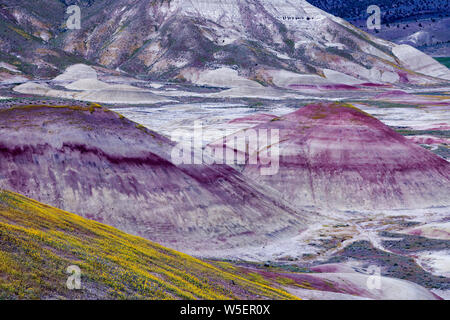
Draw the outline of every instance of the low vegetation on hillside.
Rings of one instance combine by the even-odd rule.
[[[116,229],[40,203],[15,193],[0,190],[0,299],[242,299],[294,299],[295,297],[258,279],[251,281],[236,273],[231,269],[226,271],[210,264],[135,236],[126,234]],[[67,268],[74,265],[81,269],[81,290],[69,290],[66,284],[69,276]]]

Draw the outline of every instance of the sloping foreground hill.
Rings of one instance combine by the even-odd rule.
[[[144,239],[126,234],[116,229],[46,205],[9,191],[0,191],[0,299],[60,299],[69,298],[96,299],[133,298],[168,299],[291,299],[296,298],[282,290],[254,281],[249,281],[238,275],[223,270],[179,252],[168,249]],[[66,286],[68,275],[65,270],[72,265],[77,265],[81,270],[82,290],[69,290]]]
[[[253,244],[295,234],[304,227],[305,214],[293,211],[277,198],[272,198],[269,192],[250,182],[237,171],[226,165],[176,165],[171,161],[172,141],[127,119],[120,115],[97,105],[87,107],[67,106],[24,106],[0,110],[0,188],[13,191],[48,204],[115,227],[130,234],[138,235],[167,246],[190,254],[204,248],[211,250]]]
[[[445,206],[450,205],[448,195],[450,191],[450,163],[408,140],[373,117],[349,104],[335,103],[319,103],[309,105],[289,114],[258,125],[252,129],[280,130],[280,142],[277,146],[280,152],[279,171],[276,175],[262,176],[258,174],[259,165],[248,163],[242,173],[258,182],[276,189],[289,201],[298,205],[313,204],[320,207],[348,210],[397,209],[410,209]],[[265,148],[273,149],[275,145],[258,145],[257,153]],[[232,134],[225,140],[228,148],[233,140]]]
[[[439,298],[426,289],[412,282],[386,277],[381,278],[382,290],[369,290],[366,285],[369,275],[338,269],[333,271],[327,265],[311,269],[306,273],[291,273],[281,268],[257,269],[221,261],[204,262],[141,238],[126,234],[116,229],[43,204],[9,191],[0,191],[0,299],[268,299],[294,299],[298,296],[310,299],[434,299]],[[77,265],[81,271],[81,290],[70,290],[65,286],[68,278],[67,267]]]

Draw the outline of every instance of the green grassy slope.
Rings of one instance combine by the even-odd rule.
[[[0,299],[266,299],[295,299],[285,291],[270,286],[263,279],[251,281],[233,271],[233,268],[222,269],[218,267],[135,236],[131,236],[116,229],[40,203],[15,193],[0,190]],[[78,265],[82,272],[81,280],[82,290],[68,290],[66,284],[69,275],[65,271],[69,265]]]
[[[438,57],[434,59],[436,60],[442,64],[448,67],[449,69],[450,67],[450,57]]]

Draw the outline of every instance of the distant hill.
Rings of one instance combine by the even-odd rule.
[[[448,195],[450,191],[450,163],[413,143],[391,129],[378,120],[350,104],[334,103],[318,103],[308,105],[288,114],[257,125],[254,129],[280,130],[280,142],[278,146],[280,154],[280,171],[274,176],[258,176],[258,164],[247,163],[243,173],[258,182],[276,189],[292,204],[310,204],[334,210],[410,209],[449,205]],[[268,144],[259,146],[253,152],[257,153],[274,146]],[[226,141],[228,147],[233,140],[234,135],[229,135]]]
[[[383,39],[395,42],[400,44],[404,43],[412,45],[428,54],[435,56],[450,56],[450,34],[448,31],[450,27],[450,2],[447,0],[429,0],[425,1],[417,0],[361,0],[357,1],[349,0],[344,1],[340,0],[309,0],[308,2],[317,7],[329,13],[344,19],[367,32]],[[381,10],[382,30],[368,30],[366,26],[366,20],[369,16],[366,9],[371,5],[378,5]]]
[[[330,69],[359,79],[364,82],[414,83],[419,84],[440,82],[422,75],[446,79],[432,72],[417,74],[411,63],[421,52],[414,52],[406,57],[401,54],[404,49],[377,38],[370,36],[341,19],[326,13],[305,1],[270,0],[192,0],[188,2],[183,0],[159,1],[137,0],[132,2],[123,0],[109,1],[54,1],[44,0],[32,1],[18,0],[11,6],[10,1],[0,0],[0,60],[19,67],[20,71],[38,78],[52,77],[69,65],[79,62],[94,64],[116,71],[122,71],[146,79],[151,79],[195,82],[191,76],[204,71],[227,67],[238,71],[239,75],[268,86],[273,84],[273,70],[281,70],[324,77]],[[81,5],[81,29],[68,29],[66,8],[71,4]],[[359,19],[366,16],[366,0],[355,7],[351,1],[342,10],[353,9],[354,14],[346,18]],[[323,6],[327,11],[335,14],[341,12],[341,6]],[[403,37],[403,28],[389,28]],[[406,79],[402,74],[406,68],[409,74]],[[443,42],[434,30],[435,39]],[[409,26],[405,37],[411,34]],[[446,37],[445,28],[442,37]]]

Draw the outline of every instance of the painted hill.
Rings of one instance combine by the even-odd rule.
[[[117,1],[105,7],[100,0],[84,11],[97,12],[84,21],[85,26],[80,30],[61,34],[64,50],[103,65],[136,74],[145,74],[159,78],[175,78],[192,81],[192,75],[210,70],[226,67],[238,70],[241,76],[270,85],[276,76],[272,70],[287,70],[302,74],[313,74],[328,78],[327,73],[330,69],[367,81],[405,82],[420,83],[436,81],[415,73],[409,62],[410,57],[400,57],[393,51],[396,45],[368,35],[341,19],[334,17],[302,0],[292,2],[285,0],[270,1],[264,0],[216,0],[212,1],[196,0],[187,3],[181,0],[155,2],[139,1],[130,6],[124,1]],[[434,73],[421,70],[422,75],[441,76]],[[450,73],[444,68],[443,72],[449,80]],[[105,27],[96,28],[100,21]],[[328,82],[334,82],[335,78],[329,77]]]
[[[0,299],[169,299],[295,299],[295,297],[282,290],[254,281],[250,281],[231,271],[225,271],[214,266],[181,253],[168,249],[144,239],[126,234],[116,229],[40,203],[12,192],[0,190]],[[69,290],[66,286],[67,277],[66,268],[76,264],[81,270],[81,290]]]
[[[450,56],[450,37],[448,33],[448,28],[450,20],[450,3],[446,0],[421,1],[419,0],[362,0],[358,1],[326,0],[309,0],[311,4],[331,14],[345,19],[354,25],[369,33],[386,40],[392,41],[396,43],[407,43],[430,55],[445,56]],[[381,30],[367,30],[366,21],[369,16],[366,9],[372,5],[376,5],[380,7],[381,11]]]
[[[279,150],[280,154],[279,173],[272,176],[260,176],[259,165],[246,164],[243,174],[258,182],[278,190],[286,199],[295,204],[310,205],[332,209],[354,210],[361,209],[387,209],[437,207],[450,205],[448,195],[450,191],[450,164],[441,158],[411,142],[373,117],[348,104],[326,103],[309,105],[289,114],[258,125],[252,129],[278,129],[280,136]],[[256,152],[261,152],[264,148],[273,149],[273,145],[260,145]],[[226,138],[225,143],[230,147],[233,135]]]
[[[18,0],[18,5],[10,6],[0,0],[0,14],[2,18],[1,49],[9,63],[23,64],[24,71],[43,77],[63,70],[69,60],[83,60],[114,70],[119,70],[147,78],[162,80],[166,79],[198,83],[210,71],[226,68],[238,71],[240,77],[258,84],[279,86],[280,82],[293,81],[298,84],[302,75],[315,75],[315,81],[327,83],[340,83],[343,74],[352,77],[352,81],[424,84],[439,83],[450,79],[450,71],[435,61],[427,68],[415,69],[414,64],[426,56],[417,49],[406,55],[412,48],[398,46],[365,33],[340,18],[335,17],[315,7],[303,0],[290,1],[284,0],[216,0],[212,1],[192,0],[187,3],[183,0],[157,1],[140,0],[136,1],[118,0],[113,2],[104,0],[70,2],[81,6],[82,22],[80,30],[68,30],[66,24],[68,2],[41,0],[37,2]],[[280,79],[279,70],[289,72],[289,79]],[[309,84],[311,79],[303,77],[301,83]],[[220,76],[211,80],[210,84],[216,83]],[[228,79],[226,85],[234,83]],[[32,66],[38,64],[36,71]]]
[[[270,197],[270,192],[254,184],[230,167],[223,165],[174,165],[171,161],[171,154],[174,144],[166,138],[135,123],[112,111],[94,104],[89,106],[20,106],[0,110],[0,187],[20,193],[42,202],[118,228],[122,230],[183,251],[198,253],[202,250],[215,250],[258,243],[297,233],[303,229],[306,213],[292,210],[279,199]]]

